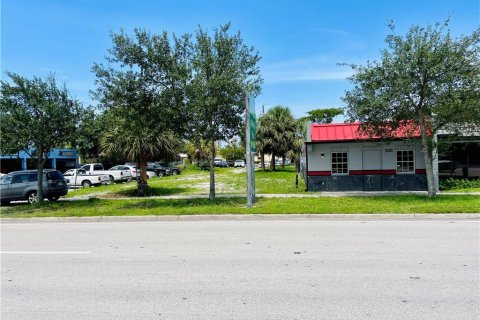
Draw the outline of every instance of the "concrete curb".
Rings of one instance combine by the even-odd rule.
[[[56,217],[34,218],[0,218],[0,224],[9,223],[75,223],[118,222],[162,222],[185,221],[403,221],[407,220],[416,221],[434,220],[447,221],[455,220],[480,221],[480,213],[472,213],[468,214],[462,213],[438,214],[396,214],[392,213],[390,214],[231,214],[209,215],[173,215],[151,216],[105,216],[83,217]]]

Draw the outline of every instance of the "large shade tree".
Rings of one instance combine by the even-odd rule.
[[[471,35],[455,38],[450,35],[448,22],[425,27],[412,26],[405,35],[394,34],[394,25],[390,25],[392,33],[386,37],[387,48],[381,51],[381,59],[362,66],[352,65],[355,73],[350,79],[354,86],[343,98],[347,105],[349,118],[364,123],[363,130],[371,134],[388,137],[399,127],[413,123],[421,132],[422,153],[425,160],[429,196],[433,197],[436,193],[433,165],[436,133],[441,129],[470,128],[478,128],[480,124],[480,29],[475,30]]]
[[[170,39],[166,32],[158,35],[153,35],[141,29],[135,29],[133,38],[122,32],[112,35],[113,46],[109,51],[107,59],[108,65],[94,64],[93,71],[96,76],[97,89],[93,94],[100,102],[102,107],[108,112],[109,126],[101,140],[101,149],[108,155],[121,154],[125,159],[139,163],[141,172],[138,188],[139,193],[143,193],[148,186],[146,170],[148,161],[171,156],[176,145],[177,135],[181,134],[186,125],[186,100],[185,96],[186,84],[190,78],[189,59],[190,48],[188,36]]]
[[[43,173],[45,164],[48,160],[48,154],[56,147],[64,147],[70,142],[77,128],[81,109],[81,104],[70,96],[65,84],[58,86],[54,76],[50,75],[45,79],[37,77],[29,79],[14,73],[6,72],[11,81],[1,81],[0,110],[1,135],[0,148],[0,154],[14,154],[24,150],[35,161],[38,170],[37,189],[29,194],[29,202],[42,202],[44,198],[43,191]],[[56,197],[49,200],[56,200]]]
[[[306,116],[300,119],[304,119],[313,123],[321,124],[325,124],[332,123],[334,118],[337,116],[342,115],[344,111],[343,110],[342,108],[325,108],[321,109],[315,109],[307,112],[307,116]]]
[[[304,139],[308,138],[306,136],[307,130],[307,126],[309,122],[317,124],[328,124],[332,123],[334,118],[338,116],[343,115],[344,111],[342,108],[322,108],[320,109],[315,109],[307,112],[307,116],[302,117],[297,120],[299,135]],[[299,154],[296,156],[299,157]]]
[[[196,141],[200,138],[208,142],[211,150],[210,163],[210,200],[215,199],[215,179],[214,170],[215,142],[221,140],[227,140],[238,134],[243,122],[245,110],[245,97],[247,92],[259,93],[261,80],[258,64],[260,57],[253,47],[245,45],[239,33],[229,34],[230,24],[216,28],[212,36],[201,27],[196,31],[195,36],[192,64],[193,70],[193,79],[188,87],[191,122],[191,139]]]
[[[105,119],[105,113],[97,113],[93,107],[86,107],[82,112],[79,118],[80,119],[80,123],[72,139],[71,145],[77,149],[82,161],[93,158],[98,158],[100,154],[100,138],[102,134],[107,128],[107,122]]]

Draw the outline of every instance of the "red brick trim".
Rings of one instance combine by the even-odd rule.
[[[309,176],[329,176],[331,175],[331,171],[308,171],[307,174]]]

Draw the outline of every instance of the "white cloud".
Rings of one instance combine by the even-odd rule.
[[[265,65],[261,70],[266,84],[273,83],[305,81],[338,80],[343,80],[352,75],[352,71],[349,67],[341,66],[337,66],[337,61],[326,56],[314,56],[310,57],[301,58],[273,63]]]

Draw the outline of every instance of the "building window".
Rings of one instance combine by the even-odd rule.
[[[415,172],[414,163],[414,153],[412,150],[408,151],[404,150],[397,150],[397,173],[413,173]]]
[[[348,156],[347,152],[332,152],[331,157],[331,170],[332,174],[348,174]]]

